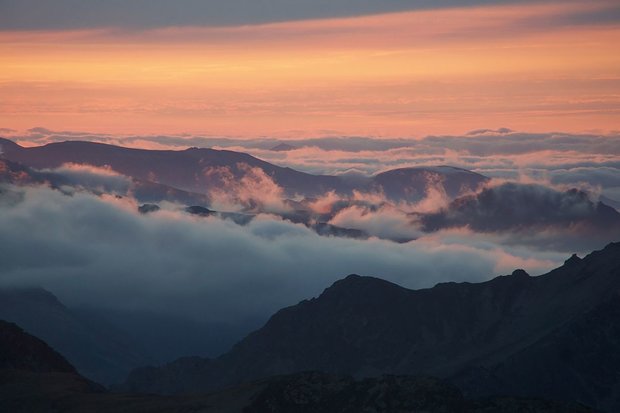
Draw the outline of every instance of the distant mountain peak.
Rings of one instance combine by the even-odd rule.
[[[289,151],[293,150],[298,149],[296,146],[285,143],[281,143],[275,146],[270,149],[271,151],[282,152]]]
[[[583,260],[576,255],[578,254],[572,254],[572,256],[566,260],[565,259],[564,265],[569,266],[580,264],[582,261]]]
[[[142,214],[148,214],[154,212],[156,212],[160,210],[159,206],[155,204],[146,203],[138,207],[138,211]]]
[[[351,274],[346,277],[335,282],[331,286],[326,289],[322,295],[330,295],[336,293],[344,293],[348,294],[354,291],[358,293],[363,290],[373,291],[377,289],[393,288],[392,289],[404,290],[404,288],[398,285],[379,278],[368,276],[362,276],[355,274]]]
[[[0,298],[5,304],[12,301],[21,302],[29,302],[45,304],[53,307],[65,309],[65,307],[55,295],[49,291],[40,287],[9,287],[0,289]]]
[[[0,156],[1,156],[5,153],[22,148],[20,145],[11,140],[4,138],[0,138]]]
[[[608,259],[613,260],[620,256],[620,242],[612,242],[608,244],[601,250],[594,251],[582,259],[585,260],[600,259],[601,257],[605,257]],[[573,259],[571,257],[569,260]]]
[[[190,206],[186,208],[185,209],[186,212],[193,215],[205,216],[209,216],[214,214],[215,212],[205,207],[196,205],[194,206]]]
[[[616,252],[620,252],[620,242],[611,242],[604,247],[602,251],[607,252],[611,252],[615,253]]]
[[[521,269],[517,269],[513,271],[511,275],[513,277],[530,277],[530,276],[525,270]]]
[[[75,368],[63,357],[46,343],[39,339],[27,333],[21,328],[13,323],[0,320],[0,369],[15,369],[42,372],[55,372],[76,373]]]
[[[377,175],[390,174],[406,174],[414,172],[435,172],[441,174],[466,174],[478,176],[482,177],[487,180],[490,179],[473,171],[458,167],[446,165],[436,165],[432,166],[415,166],[401,167],[378,173]]]

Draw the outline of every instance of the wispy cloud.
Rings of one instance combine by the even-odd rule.
[[[233,0],[224,4],[213,0],[202,1],[188,0],[180,0],[174,3],[163,0],[133,0],[125,2],[96,2],[80,4],[70,0],[60,0],[51,4],[43,0],[3,1],[3,13],[0,19],[0,29],[30,30],[35,29],[66,29],[112,27],[137,30],[151,28],[177,26],[238,26],[296,20],[320,19],[377,14],[401,11],[462,7],[462,2],[455,0],[444,1],[440,3],[424,0],[388,0],[380,2],[352,0],[308,1],[273,0],[267,3],[250,0]],[[536,1],[504,0],[476,0],[468,2],[468,6],[495,5],[514,5],[525,4],[529,7],[537,7]],[[580,20],[590,22],[603,22],[609,20],[610,16],[584,15]]]

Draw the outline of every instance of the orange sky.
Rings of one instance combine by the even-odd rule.
[[[416,136],[447,133],[456,134],[472,129],[507,127],[518,130],[579,132],[620,130],[620,25],[576,22],[576,17],[606,10],[613,1],[543,3],[539,5],[499,6],[406,12],[361,17],[315,20],[220,28],[182,27],[137,31],[114,29],[0,32],[0,127],[22,130],[36,126],[57,129],[126,134],[184,133],[250,137],[261,136],[287,137],[329,135]]]

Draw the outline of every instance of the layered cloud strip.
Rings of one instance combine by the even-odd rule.
[[[342,175],[354,179],[394,168],[448,165],[467,169],[498,180],[541,184],[560,189],[583,188],[597,196],[602,195],[611,206],[620,207],[620,194],[620,135],[616,133],[609,134],[529,133],[514,131],[506,128],[474,130],[463,135],[428,136],[422,139],[354,137],[330,137],[289,140],[276,138],[238,139],[180,135],[116,135],[87,132],[57,131],[39,127],[23,131],[6,129],[1,133],[26,147],[69,140],[79,140],[155,149],[184,149],[191,146],[220,148],[248,153],[272,163],[315,174]]]
[[[462,4],[456,0],[446,0],[439,6],[427,0],[386,0],[379,3],[370,1],[348,0],[341,0],[306,2],[302,0],[271,0],[267,4],[250,0],[232,0],[224,4],[214,0],[180,0],[174,3],[163,0],[133,0],[115,3],[104,2],[78,7],[76,2],[71,0],[60,0],[51,4],[43,0],[21,0],[19,1],[4,1],[2,5],[5,12],[0,18],[0,28],[25,30],[34,29],[71,29],[109,27],[112,21],[116,27],[130,30],[176,26],[216,27],[261,24],[285,21],[354,16],[385,13],[400,11],[453,7]],[[468,3],[473,5],[520,3],[513,0],[475,0]]]
[[[619,129],[620,92],[618,45],[620,31],[618,2],[612,0],[544,2],[512,1],[441,2],[417,1],[268,1],[201,2],[190,0],[175,2],[133,0],[128,2],[22,1],[0,1],[0,77],[1,111],[7,120],[6,128],[25,129],[38,124],[52,128],[117,133],[205,133],[210,135],[300,137],[331,135],[382,136],[386,137],[452,134],[477,128],[510,126],[519,130],[585,132],[592,129],[608,132]]]
[[[413,288],[429,287],[440,281],[481,281],[521,266],[536,274],[553,267],[567,257],[565,253],[533,251],[519,246],[500,246],[482,238],[456,232],[424,238],[412,243],[402,244],[377,239],[361,240],[333,237],[321,237],[303,225],[289,222],[273,216],[259,216],[244,227],[229,220],[195,217],[171,207],[147,215],[139,214],[136,203],[129,198],[97,196],[84,192],[68,194],[42,186],[21,187],[3,186],[0,192],[0,269],[2,286],[29,285],[43,286],[57,293],[68,305],[166,313],[204,321],[234,322],[259,316],[265,317],[279,308],[317,294],[334,281],[350,273],[377,275]]]

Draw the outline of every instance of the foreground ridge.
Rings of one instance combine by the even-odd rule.
[[[612,412],[618,406],[614,394],[605,393],[599,388],[613,388],[616,379],[604,371],[620,367],[620,361],[616,355],[620,349],[620,328],[614,318],[598,316],[616,313],[610,310],[620,304],[620,243],[614,243],[581,259],[571,258],[562,266],[542,276],[530,277],[522,270],[481,283],[444,283],[425,290],[410,290],[377,278],[352,275],[335,283],[319,296],[279,311],[260,329],[251,334],[218,359],[182,359],[164,366],[136,369],[122,387],[126,390],[163,393],[198,392],[268,376],[314,370],[364,377],[386,374],[435,376],[455,383],[470,396],[509,394],[536,397],[552,394],[557,399],[574,400]],[[562,354],[562,348],[586,349],[590,344],[600,349],[600,353],[576,353],[562,360],[541,356],[543,349],[554,354]],[[569,373],[572,383],[552,379],[551,375]],[[583,364],[594,357],[612,364]],[[598,378],[596,384],[578,381],[583,377]],[[552,363],[556,373],[546,370],[546,362]],[[553,338],[563,333],[564,341]],[[594,344],[597,337],[603,341]]]

